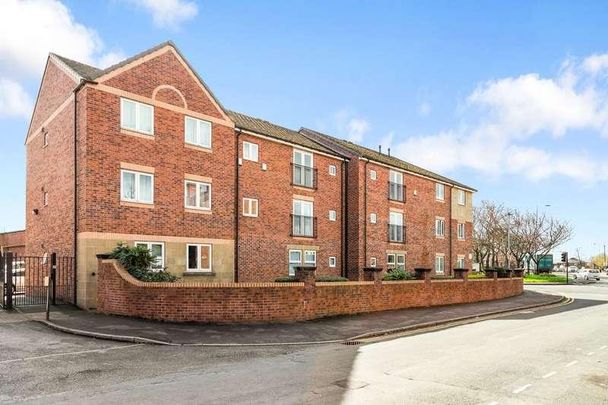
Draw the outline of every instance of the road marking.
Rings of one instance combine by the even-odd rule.
[[[12,363],[17,362],[41,359],[55,357],[63,356],[84,354],[93,353],[104,353],[108,351],[113,350],[124,349],[139,346],[145,346],[141,344],[132,344],[130,345],[126,345],[101,349],[96,349],[79,351],[71,352],[64,352],[45,355],[29,357],[13,359],[6,360],[0,361],[0,364]]]
[[[552,371],[552,372],[546,374],[541,377],[544,379],[548,378],[556,374],[558,373],[556,371]]]
[[[591,352],[587,353],[587,356],[590,356],[594,354],[596,352]]]
[[[605,345],[599,348],[601,349],[598,350],[603,350],[608,347],[608,346]]]
[[[532,386],[532,384],[527,384],[523,386],[519,388],[518,388],[511,393],[515,394],[518,394],[522,392]]]
[[[574,365],[578,363],[578,361],[576,360],[573,361],[565,365],[567,366],[564,367],[569,367]]]

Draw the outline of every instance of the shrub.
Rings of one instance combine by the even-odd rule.
[[[481,272],[470,272],[468,276],[469,279],[481,279],[486,278],[486,277],[485,273]]]
[[[124,244],[118,244],[116,248],[111,252],[110,257],[117,260],[133,277],[139,280],[147,282],[175,282],[178,278],[164,269],[157,271],[150,269],[154,259],[147,248],[139,246],[134,247],[130,247]]]
[[[297,281],[295,277],[296,276],[282,276],[277,278],[273,281],[280,283],[285,282],[295,282]]]
[[[383,278],[383,280],[387,281],[404,280],[409,280],[416,279],[415,275],[400,268],[396,268],[391,270],[387,272]]]
[[[436,276],[432,276],[431,279],[437,280],[454,279],[454,276],[440,275],[434,275]]]
[[[320,275],[315,278],[316,283],[317,282],[342,282],[349,281],[347,278],[339,276],[327,275]],[[282,276],[277,278],[273,281],[278,282],[297,282],[297,280],[295,276]]]

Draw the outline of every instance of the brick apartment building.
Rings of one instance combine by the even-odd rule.
[[[27,137],[26,253],[34,256],[53,251],[76,258],[78,277],[78,306],[95,307],[97,254],[108,252],[119,242],[147,246],[157,258],[156,267],[164,267],[188,281],[207,282],[266,282],[293,273],[295,265],[316,265],[318,274],[341,275],[360,280],[363,267],[434,267],[437,273],[450,274],[452,267],[470,267],[472,204],[473,189],[390,156],[308,129],[292,130],[224,108],[172,42],[167,42],[103,70],[53,54],[49,56]]]
[[[21,256],[25,254],[25,231],[22,230],[18,231],[6,232],[0,233],[0,253],[3,254],[6,252],[11,252],[16,255],[20,255]]]

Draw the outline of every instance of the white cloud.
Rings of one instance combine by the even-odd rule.
[[[443,172],[463,167],[475,170],[491,176],[506,174],[521,175],[533,181],[544,180],[556,175],[564,176],[586,183],[608,180],[608,164],[582,151],[553,152],[533,145],[551,144],[555,138],[569,135],[569,131],[586,131],[604,136],[608,135],[608,87],[598,74],[608,69],[608,54],[592,56],[581,61],[567,60],[555,77],[542,77],[538,74],[529,74],[489,81],[481,84],[467,97],[462,121],[459,128],[430,135],[410,137],[394,146],[395,154],[414,163]]]
[[[431,106],[429,102],[423,101],[425,102],[420,103],[417,110],[418,114],[422,117],[426,117],[430,115],[431,111]]]
[[[334,114],[334,126],[337,134],[353,142],[360,143],[362,142],[366,133],[370,130],[371,126],[367,120],[354,114],[349,109],[343,109]]]
[[[19,83],[8,79],[4,79],[0,78],[0,117],[29,117],[32,106],[32,101],[30,97]]]
[[[23,81],[32,79],[40,80],[49,52],[53,52],[82,62],[102,67],[115,62],[123,55],[119,52],[105,52],[105,46],[96,31],[76,21],[68,8],[60,0],[2,0],[2,10],[0,14],[0,77],[4,78],[5,87],[11,89],[14,100],[8,99],[6,93],[1,95],[3,99],[3,109],[21,112],[16,115],[27,116],[22,110],[26,104],[24,98]]]
[[[185,0],[125,0],[140,7],[152,14],[154,24],[158,27],[176,29],[182,23],[195,17],[198,12],[198,7],[193,1]]]
[[[347,125],[348,135],[348,139],[354,142],[362,142],[364,135],[369,129],[370,125],[366,120],[359,118],[353,118],[349,120]]]
[[[122,52],[109,52],[100,56],[95,62],[95,66],[101,68],[106,68],[115,64],[127,58]]]

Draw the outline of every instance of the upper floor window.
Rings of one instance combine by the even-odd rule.
[[[185,115],[185,142],[189,144],[206,148],[212,148],[212,127],[210,122],[186,116]]]
[[[293,184],[304,187],[315,188],[315,171],[313,168],[313,154],[305,151],[294,149],[292,166],[293,170]]]
[[[121,200],[129,202],[133,202],[149,204],[153,204],[153,198],[154,178],[153,174],[138,172],[127,170],[121,170]]]
[[[445,234],[445,220],[442,218],[436,218],[435,225],[435,235],[439,237],[443,237]]]
[[[134,246],[145,248],[149,250],[150,254],[153,258],[150,268],[153,270],[162,270],[164,267],[164,244],[157,242],[136,242]]]
[[[300,236],[313,237],[315,228],[314,224],[313,209],[313,202],[301,200],[294,200],[293,203],[292,226],[292,236]]]
[[[43,191],[43,206],[48,206],[49,198],[48,192],[47,191]]]
[[[458,204],[461,205],[465,205],[466,203],[466,194],[464,190],[458,190]]]
[[[189,180],[185,180],[185,208],[204,210],[211,210],[211,184],[195,181]]]
[[[335,165],[330,165],[329,168],[329,175],[334,176],[338,175],[337,174],[337,169]]]
[[[252,217],[258,217],[258,201],[257,199],[249,198],[243,198],[243,216]]]
[[[45,130],[42,132],[43,140],[43,147],[44,147],[48,146],[48,142],[49,138],[48,132],[49,131]]]
[[[397,212],[390,212],[389,221],[389,242],[398,242],[400,243],[404,241],[403,222],[403,213]]]
[[[465,239],[465,224],[463,223],[458,223],[457,228],[457,235],[458,239],[463,240]]]
[[[438,183],[436,183],[436,199],[439,200],[443,201],[445,198],[445,188],[444,184]]]
[[[377,172],[374,170],[370,170],[370,179],[372,180],[376,180],[377,178]]]
[[[370,216],[370,223],[375,224],[377,221],[377,214],[375,213],[371,213]]]
[[[397,201],[403,201],[404,199],[403,174],[400,172],[390,171],[389,178],[389,199]]]
[[[254,143],[247,142],[243,142],[243,159],[246,160],[257,162],[259,158],[258,157],[258,145]]]
[[[334,210],[330,210],[329,213],[329,220],[332,221],[336,221],[337,219],[337,212]]]
[[[123,98],[121,98],[121,128],[152,135],[154,134],[154,107],[150,105]]]

